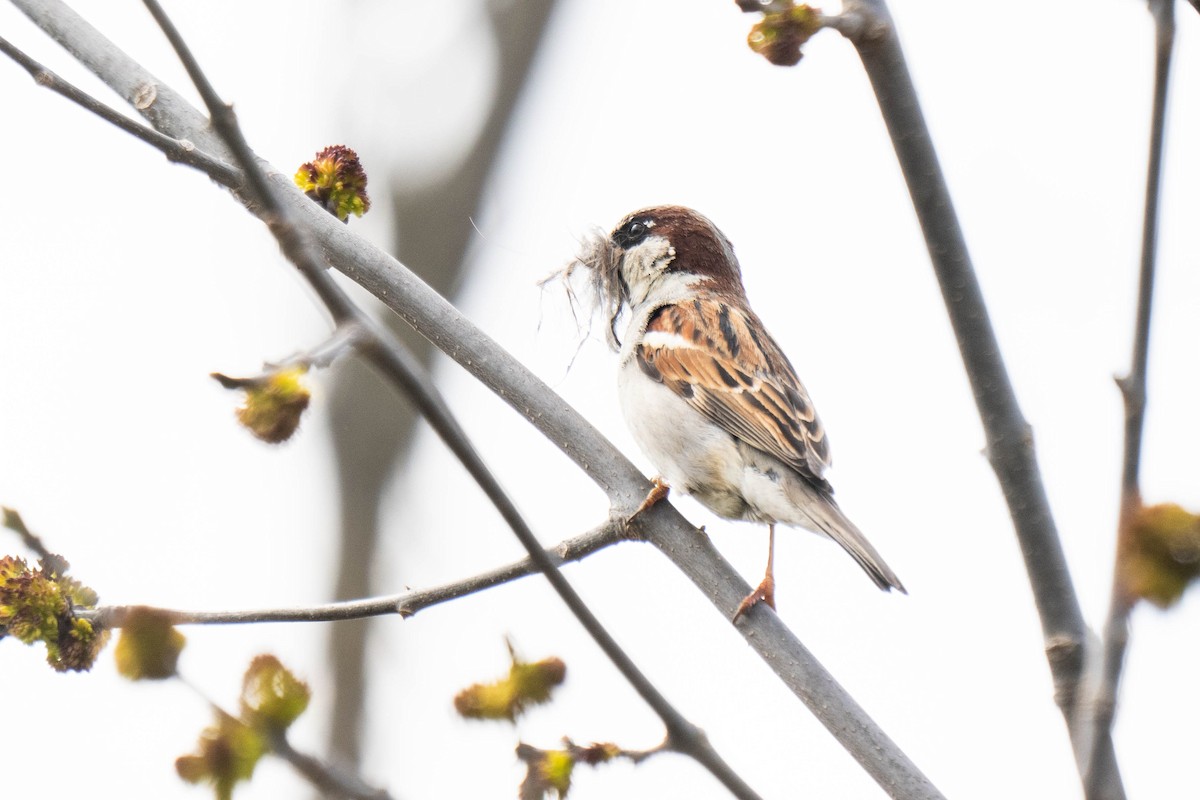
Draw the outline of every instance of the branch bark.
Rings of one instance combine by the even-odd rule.
[[[550,389],[401,264],[354,234],[294,189],[288,177],[260,161],[279,198],[317,240],[331,265],[361,284],[519,412],[553,442],[608,494],[615,513],[627,518],[647,494],[651,484],[608,441]],[[941,794],[773,613],[761,613],[737,627],[747,641],[861,765],[894,798],[941,798]],[[141,110],[155,127],[173,136],[190,139],[221,156],[229,152],[208,127],[208,120],[57,0],[12,0],[21,10],[121,95],[131,99],[139,87],[156,86],[156,102]],[[727,618],[750,588],[720,555],[669,504],[661,503],[644,515],[648,540],[676,564]],[[263,212],[244,197],[237,196],[254,214]]]
[[[388,791],[368,785],[356,775],[345,772],[310,755],[296,750],[287,738],[285,733],[280,732],[270,737],[270,746],[272,753],[286,761],[306,778],[326,797],[340,797],[352,800],[393,800],[393,796]]]
[[[357,620],[397,614],[406,619],[427,608],[475,594],[538,572],[538,568],[529,557],[507,565],[443,585],[386,596],[336,602],[312,606],[256,609],[229,611],[192,611],[175,609],[153,608],[172,625],[195,624],[216,625],[279,622],[327,622]],[[545,553],[557,566],[580,560],[597,551],[628,538],[628,530],[622,520],[611,518],[603,524],[585,533],[565,540]],[[144,606],[100,606],[90,611],[76,611],[78,617],[92,620],[109,629],[124,627],[131,612]]]
[[[1174,0],[1149,0],[1155,28],[1155,75],[1144,209],[1139,285],[1130,369],[1126,376],[1117,380],[1124,403],[1124,449],[1117,540],[1109,608],[1103,631],[1103,650],[1097,662],[1099,677],[1083,684],[1088,694],[1081,708],[1079,721],[1085,794],[1088,800],[1102,800],[1111,796],[1108,786],[1121,781],[1115,763],[1105,759],[1106,751],[1112,751],[1111,731],[1116,711],[1117,697],[1129,635],[1129,618],[1135,601],[1124,585],[1123,569],[1135,519],[1142,506],[1139,475],[1147,395],[1146,389],[1154,286],[1169,81],[1175,31]]]
[[[1087,632],[1038,467],[1031,428],[1020,410],[937,156],[886,0],[849,0],[844,3],[844,18],[836,27],[853,41],[872,85],[914,205],[955,335],[985,432],[989,462],[995,472],[1010,511],[1042,625],[1046,653],[1054,681],[1055,697],[1077,746],[1076,703],[1084,667]],[[1124,798],[1111,742],[1097,754],[1096,764],[1106,763],[1105,772],[1116,779],[1109,785],[1107,798]],[[1076,755],[1082,775],[1086,769],[1077,747]]]
[[[283,199],[285,192],[267,182],[267,174],[249,147],[232,107],[220,98],[182,36],[156,0],[142,0],[169,41],[207,107],[214,130],[231,151],[261,209],[261,217],[276,238],[282,251],[310,284],[337,325],[352,324],[364,333],[357,342],[360,354],[409,399],[475,481],[527,551],[531,559],[573,615],[638,695],[648,704],[665,726],[669,748],[693,758],[739,799],[757,800],[758,796],[711,745],[703,731],[682,715],[666,698],[620,646],[562,574],[465,433],[416,357],[394,336],[374,324],[330,276],[319,256],[310,232]]]
[[[213,180],[227,188],[233,188],[240,182],[240,174],[230,166],[197,149],[190,143],[172,138],[136,122],[89,95],[44,66],[0,36],[0,51],[24,68],[37,85],[50,89],[124,131],[150,145],[164,154],[170,161],[191,166],[209,175]]]
[[[420,264],[422,276],[440,293],[449,296],[459,284],[474,229],[468,212],[477,207],[535,55],[556,0],[524,0],[520,3],[492,0],[484,5],[497,51],[496,90],[478,138],[467,147],[461,163],[434,182],[412,185],[398,176],[391,176],[395,255],[406,262]],[[335,598],[348,599],[371,595],[371,572],[363,566],[373,562],[381,537],[380,503],[395,476],[397,463],[409,459],[417,415],[363,364],[350,360],[340,370],[327,395],[338,488],[340,528]],[[335,674],[333,711],[327,738],[329,752],[341,763],[360,762],[360,727],[368,689],[365,665],[368,625],[342,624],[330,629],[327,650]],[[382,321],[427,365],[433,350],[429,342],[391,314]],[[372,174],[371,183],[378,188],[381,176]],[[386,415],[389,424],[381,425],[377,421]]]

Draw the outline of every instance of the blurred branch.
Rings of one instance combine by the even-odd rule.
[[[1085,795],[1090,800],[1110,797],[1108,786],[1121,782],[1116,763],[1106,758],[1106,751],[1113,751],[1111,730],[1116,710],[1117,696],[1129,634],[1129,618],[1134,602],[1123,579],[1134,523],[1142,504],[1139,476],[1147,396],[1146,391],[1156,257],[1169,80],[1175,30],[1174,0],[1149,0],[1155,28],[1155,76],[1145,198],[1138,298],[1130,369],[1127,375],[1117,380],[1125,408],[1124,449],[1119,517],[1110,604],[1103,632],[1103,651],[1098,661],[1099,679],[1084,681],[1089,694],[1083,698],[1079,722]]]
[[[191,166],[205,173],[216,182],[230,189],[238,189],[241,175],[231,167],[208,154],[198,150],[191,143],[172,138],[136,122],[89,95],[51,71],[0,36],[0,52],[8,56],[26,70],[37,85],[50,89],[131,135],[159,150],[171,161]],[[147,95],[146,99],[153,100],[153,95]]]
[[[393,252],[402,261],[419,265],[422,277],[440,294],[452,296],[465,272],[469,248],[477,235],[470,214],[481,207],[481,198],[533,62],[556,0],[487,0],[482,13],[495,47],[494,90],[479,135],[463,149],[460,163],[432,180],[412,181],[407,169],[391,175],[371,175],[376,191],[383,181],[390,182]],[[327,391],[327,410],[337,476],[339,531],[336,557],[335,599],[371,596],[375,570],[363,570],[363,564],[373,562],[385,533],[381,510],[383,498],[396,485],[397,463],[412,458],[418,416],[410,405],[396,402],[394,391],[364,364],[348,360]],[[335,625],[329,632],[326,647],[334,675],[334,702],[327,738],[329,752],[352,764],[361,761],[360,735],[366,706],[368,625]],[[392,313],[382,320],[425,365],[431,362],[434,350],[430,343]],[[419,475],[421,470],[400,470],[399,475]],[[437,113],[439,99],[427,111]],[[385,416],[389,424],[381,426],[377,421]],[[454,61],[464,56],[452,50]]]
[[[997,476],[1010,511],[1041,620],[1046,651],[1054,681],[1056,700],[1069,726],[1075,717],[1075,701],[1083,670],[1086,630],[1037,464],[1031,427],[1022,415],[1006,369],[981,290],[888,8],[883,0],[849,0],[843,5],[853,24],[839,27],[855,45],[876,95],[920,223],[985,431],[988,458]],[[1119,782],[1113,788],[1113,797],[1124,796]],[[1116,764],[1110,747],[1104,757]]]
[[[4,506],[0,506],[0,525],[16,533],[21,539],[23,544],[44,560],[52,560],[60,558],[51,552],[37,535],[28,528],[20,514],[14,509]]]
[[[239,769],[248,759],[251,773],[264,749],[287,762],[326,797],[346,798],[350,800],[393,800],[388,790],[371,786],[354,774],[296,750],[287,739],[286,728],[295,717],[277,727],[278,718],[265,722],[229,713],[211,699],[194,683],[176,672],[173,676],[202,698],[211,706],[219,721],[217,729],[209,729],[201,736],[201,755],[185,756],[177,761],[176,771],[189,782],[205,781],[216,784],[216,797],[222,798],[232,797],[232,784],[251,777]],[[225,723],[230,723],[235,730],[244,730],[254,744],[249,743],[246,736],[231,736]],[[185,761],[201,761],[201,766],[185,770],[179,764]],[[243,695],[242,713],[253,716],[253,711],[247,710]],[[308,695],[305,688],[301,712],[307,704]],[[269,700],[279,701],[280,697],[274,694]]]
[[[308,351],[295,354],[275,363],[268,363],[265,370],[256,375],[241,377],[233,377],[217,372],[210,373],[210,377],[216,380],[223,388],[231,390],[253,386],[270,379],[283,366],[301,366],[305,368],[327,368],[343,356],[353,352],[359,339],[366,335],[355,322],[346,322],[336,326],[331,334],[323,341]]]
[[[1164,150],[1166,113],[1170,70],[1175,34],[1174,2],[1170,0],[1149,0],[1155,27],[1155,76],[1145,198],[1139,286],[1131,365],[1128,375],[1118,380],[1125,407],[1125,438],[1121,489],[1125,497],[1136,497],[1139,492],[1139,473],[1145,414],[1149,347]]]
[[[336,268],[368,290],[525,417],[607,493],[615,514],[625,518],[636,509],[651,487],[645,477],[573,408],[395,259],[354,234],[294,189],[288,177],[260,162],[279,198],[321,245],[325,257]],[[754,650],[891,797],[941,799],[942,795],[772,612],[749,617],[738,629]],[[135,87],[151,81],[158,87],[156,103],[141,110],[157,128],[171,135],[189,138],[215,153],[225,154],[228,150],[208,127],[207,119],[58,0],[12,0],[25,14],[113,88],[128,97]],[[727,620],[750,588],[712,546],[667,503],[660,503],[638,520],[646,526],[646,538],[688,576]],[[260,217],[264,211],[238,195],[238,199]]]
[[[272,753],[288,762],[326,796],[350,798],[350,800],[391,800],[392,796],[387,790],[370,786],[357,776],[345,772],[310,755],[297,751],[291,744],[283,731],[269,737],[269,742]]]
[[[461,598],[537,573],[539,569],[529,557],[516,562],[461,580],[422,590],[412,590],[388,596],[300,607],[227,611],[193,611],[158,608],[151,609],[160,614],[171,624],[236,624],[278,622],[321,622],[342,621],[397,614],[404,618],[408,618],[425,609],[453,600]],[[611,518],[603,524],[583,534],[568,539],[545,552],[556,566],[576,561],[610,545],[629,538],[627,529],[622,519]],[[122,628],[131,612],[145,606],[102,606],[90,611],[78,609],[77,616],[95,621],[107,628]]]
[[[213,127],[232,152],[263,212],[263,217],[289,260],[301,271],[338,324],[355,323],[364,333],[357,346],[366,359],[411,399],[426,420],[477,483],[525,547],[529,556],[590,636],[629,683],[660,718],[666,728],[670,748],[694,758],[738,798],[757,798],[757,794],[736,774],[709,743],[704,733],[673,707],[616,642],[560,572],[455,419],[419,362],[395,337],[388,334],[355,305],[327,271],[308,232],[270,184],[245,139],[232,108],[218,96],[180,34],[156,0],[143,0],[175,51],[209,110]]]

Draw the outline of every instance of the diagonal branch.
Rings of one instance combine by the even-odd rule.
[[[341,798],[348,800],[393,800],[393,796],[386,790],[369,785],[361,778],[294,748],[287,738],[285,730],[263,729],[234,714],[228,712],[210,698],[194,683],[176,672],[174,677],[202,698],[212,709],[219,719],[231,721],[256,733],[260,733],[269,751],[282,760],[287,762],[326,797]],[[216,762],[226,761],[216,766],[219,772],[230,766],[228,760],[231,756],[227,746],[216,750],[215,757]],[[223,792],[218,789],[217,797],[231,797],[231,791]],[[249,775],[239,775],[232,780],[249,779]]]
[[[842,19],[835,25],[856,47],[877,99],[910,192],[985,431],[988,457],[1009,507],[1042,624],[1046,652],[1055,685],[1055,698],[1069,727],[1074,720],[1077,692],[1083,672],[1086,630],[1037,463],[1031,427],[1020,410],[923,113],[885,0],[846,0]],[[1100,757],[1112,766],[1107,774],[1116,775],[1115,758],[1110,745]],[[1110,798],[1124,795],[1118,778],[1110,787]]]
[[[28,528],[20,514],[14,509],[0,505],[0,525],[11,530],[21,538],[23,544],[35,553],[41,559],[49,561],[62,558],[50,551],[42,540]]]
[[[390,234],[396,256],[421,265],[422,275],[438,292],[451,293],[460,285],[475,232],[467,211],[480,208],[486,185],[491,182],[501,147],[522,107],[519,100],[527,88],[558,0],[526,0],[517,4],[502,0],[489,0],[480,4],[486,28],[496,50],[493,64],[494,90],[477,134],[457,165],[430,182],[413,183],[399,174],[388,177],[391,208]],[[336,597],[346,599],[371,594],[371,574],[361,567],[377,551],[384,536],[379,508],[397,463],[411,459],[417,415],[410,405],[397,404],[391,389],[368,374],[370,370],[351,365],[340,371],[327,397],[336,472],[340,531],[334,565]],[[333,713],[326,733],[329,750],[352,764],[361,761],[363,719],[366,713],[368,627],[360,625],[334,626],[325,644],[334,678]],[[434,351],[430,343],[390,313],[382,322],[397,333],[423,363],[429,363]],[[375,422],[384,413],[390,422],[384,429]],[[377,175],[370,178],[378,192]]]
[[[377,788],[369,785],[355,775],[347,773],[313,756],[295,749],[288,739],[285,732],[279,732],[269,736],[269,744],[272,753],[287,762],[327,797],[349,798],[349,800],[393,800],[393,795],[386,790]]]
[[[194,624],[219,625],[276,622],[333,622],[397,614],[406,619],[425,609],[453,600],[465,597],[540,572],[531,559],[527,558],[461,580],[425,589],[409,591],[393,595],[309,606],[229,611],[195,611],[155,608],[171,625]],[[596,528],[566,540],[546,552],[556,565],[577,561],[601,549],[628,538],[628,532],[623,520],[612,518]],[[145,606],[102,606],[90,611],[79,610],[75,613],[80,618],[93,620],[106,628],[123,628],[132,612]]]
[[[1130,372],[1118,381],[1125,405],[1125,439],[1121,488],[1124,496],[1133,496],[1139,493],[1139,475],[1146,402],[1146,389],[1161,189],[1169,79],[1175,32],[1174,3],[1169,0],[1149,0],[1155,27],[1155,75],[1143,224],[1139,287]]]
[[[228,165],[206,153],[198,150],[189,142],[178,140],[140,124],[81,90],[0,37],[0,52],[8,56],[26,70],[37,85],[50,89],[131,135],[159,150],[171,161],[191,166],[205,173],[216,182],[227,188],[236,189],[240,184],[240,174]],[[149,94],[146,99],[154,99]]]
[[[325,258],[336,268],[368,290],[525,417],[607,493],[615,513],[627,518],[645,497],[651,485],[621,453],[554,392],[395,259],[354,234],[299,193],[282,174],[259,161],[282,200],[321,244]],[[773,613],[762,613],[737,627],[748,643],[872,777],[894,798],[942,798],[941,794]],[[140,111],[161,131],[193,142],[225,158],[228,150],[207,126],[207,119],[58,0],[10,0],[118,93],[128,98],[147,83],[157,88],[157,102]],[[684,572],[727,619],[750,588],[714,548],[669,505],[663,502],[638,519],[646,526],[646,538]],[[262,212],[245,198],[237,196],[254,214]]]
[[[359,344],[360,351],[383,375],[406,394],[483,491],[519,539],[532,560],[576,618],[625,679],[660,718],[666,728],[670,749],[693,757],[739,799],[759,797],[713,748],[703,731],[683,716],[628,656],[560,572],[448,408],[419,361],[401,342],[360,310],[334,280],[318,256],[310,233],[297,219],[270,183],[245,139],[232,108],[218,96],[181,35],[156,0],[143,0],[175,51],[209,110],[215,130],[229,147],[262,208],[265,220],[288,258],[307,279],[338,324],[355,323],[367,334]]]
[[[1174,0],[1150,0],[1155,29],[1155,76],[1145,198],[1138,298],[1130,370],[1126,376],[1117,380],[1125,408],[1124,448],[1117,541],[1109,610],[1103,632],[1103,650],[1098,661],[1099,679],[1084,683],[1086,705],[1081,708],[1082,747],[1086,765],[1083,770],[1085,795],[1089,800],[1106,797],[1106,787],[1113,782],[1116,765],[1105,760],[1105,750],[1112,750],[1111,730],[1116,710],[1117,696],[1129,634],[1129,618],[1134,601],[1127,591],[1123,576],[1133,523],[1142,503],[1139,477],[1146,404],[1146,392],[1152,308],[1170,68],[1174,44]]]

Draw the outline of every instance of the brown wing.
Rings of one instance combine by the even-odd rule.
[[[753,314],[710,297],[660,308],[650,321],[637,354],[640,367],[734,436],[784,461],[819,487],[829,489],[822,476],[830,461],[829,447],[811,399],[783,353]]]

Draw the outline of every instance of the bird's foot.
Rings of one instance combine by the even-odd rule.
[[[734,624],[747,612],[759,603],[764,602],[773,609],[775,609],[775,599],[774,595],[775,585],[773,574],[768,574],[758,586],[741,601],[731,620]]]
[[[626,526],[630,525],[638,516],[647,511],[667,497],[671,487],[660,477],[653,478],[653,487],[639,506],[625,521]]]

